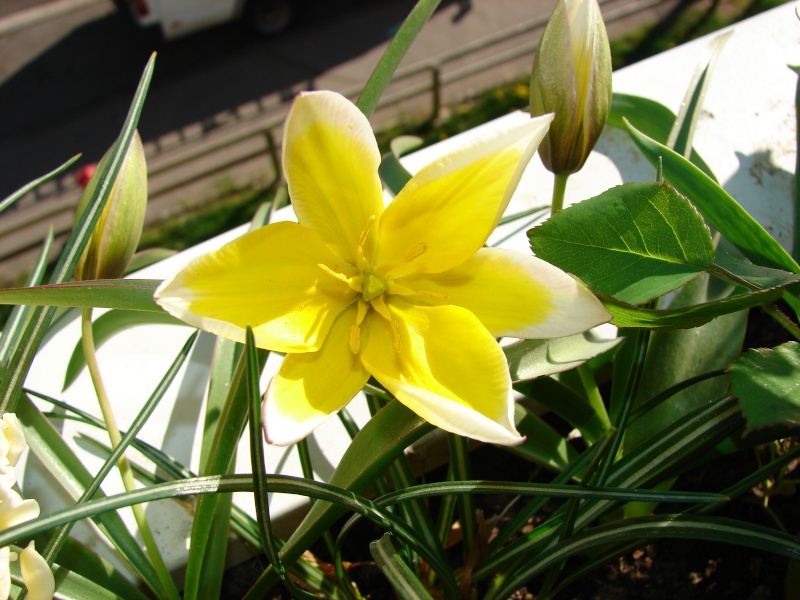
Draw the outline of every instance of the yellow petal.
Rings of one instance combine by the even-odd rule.
[[[300,223],[317,231],[325,241],[336,253],[356,265],[356,250],[360,237],[371,217],[379,215],[383,209],[382,190],[377,170],[380,163],[380,154],[368,120],[351,102],[339,94],[325,91],[304,93],[297,97],[287,118],[284,140],[283,165],[294,210]]]
[[[412,275],[397,281],[407,288],[431,293],[426,303],[446,303],[461,306],[472,312],[495,337],[503,336],[525,338],[549,338],[573,335],[608,321],[611,317],[594,295],[568,275],[556,267],[533,256],[505,249],[483,248],[465,263],[446,272],[427,276]],[[426,301],[426,296],[417,296],[422,301]]]
[[[55,590],[55,582],[51,569],[47,563],[36,550],[32,540],[27,547],[20,553],[20,567],[22,578],[28,591],[28,597],[31,600],[49,600],[53,597]]]
[[[413,273],[437,273],[453,268],[466,260],[483,245],[503,214],[524,170],[546,132],[552,117],[546,115],[504,128],[465,146],[427,166],[411,179],[384,212],[378,222],[378,240],[373,262],[378,275],[390,278]]]
[[[357,314],[357,305],[353,305],[337,318],[321,349],[317,352],[287,355],[277,373],[270,383],[265,394],[262,409],[263,420],[266,437],[269,443],[282,446],[294,443],[304,438],[328,417],[348,404],[367,382],[369,375],[360,362],[359,356],[351,351],[351,337]]]
[[[362,362],[372,375],[404,404],[420,416],[436,426],[451,432],[489,443],[514,444],[523,441],[513,423],[513,401],[510,395],[510,381],[506,360],[496,341],[469,311],[455,306],[417,307],[394,296],[387,303],[392,319],[391,323],[373,311],[367,318],[362,343]]]
[[[283,222],[269,225],[245,235],[215,251],[199,257],[156,290],[155,300],[171,314],[196,327],[241,342],[245,340],[245,329],[248,324],[253,328],[256,344],[260,347],[283,352],[305,352],[319,349],[336,317],[355,297],[355,292],[320,266],[349,277],[356,273],[347,263],[333,254],[314,231],[295,223]]]

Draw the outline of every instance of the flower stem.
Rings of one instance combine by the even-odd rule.
[[[118,446],[121,441],[121,435],[100,372],[93,338],[92,325],[92,308],[84,308],[82,312],[81,326],[82,330],[82,345],[88,370],[90,374],[112,447]],[[171,600],[180,600],[180,595],[159,551],[146,519],[143,507],[138,503],[131,507],[146,548],[163,588],[164,595]],[[125,490],[129,492],[136,490],[133,472],[127,458],[123,455],[117,463]]]
[[[800,340],[800,326],[794,322],[777,307],[773,302],[762,306],[763,310],[772,317],[791,334],[798,340]]]
[[[611,426],[611,422],[601,395],[597,386],[595,378],[590,368],[585,363],[577,367],[577,371],[581,380],[585,392],[590,405],[602,422],[607,431]]]
[[[569,173],[560,173],[555,175],[554,185],[551,204],[551,216],[559,212],[563,209],[564,200],[567,181],[569,177]]]

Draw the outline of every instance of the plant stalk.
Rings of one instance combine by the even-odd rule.
[[[93,337],[92,324],[92,308],[83,308],[81,322],[82,332],[82,345],[88,370],[90,374],[109,436],[112,448],[118,446],[122,439],[102,377],[99,369]],[[142,505],[138,504],[131,507],[146,548],[163,588],[165,596],[171,600],[180,600],[180,595],[170,574],[164,562],[148,524]],[[117,464],[126,491],[130,492],[136,489],[133,472],[127,459],[123,454]]]

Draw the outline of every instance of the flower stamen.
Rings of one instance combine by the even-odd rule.
[[[405,262],[410,262],[422,255],[427,251],[428,247],[424,242],[420,242],[408,251],[401,259]]]

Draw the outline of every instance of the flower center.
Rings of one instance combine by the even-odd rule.
[[[388,290],[387,282],[370,271],[362,273],[363,282],[361,292],[363,300],[367,302],[381,295]]]

